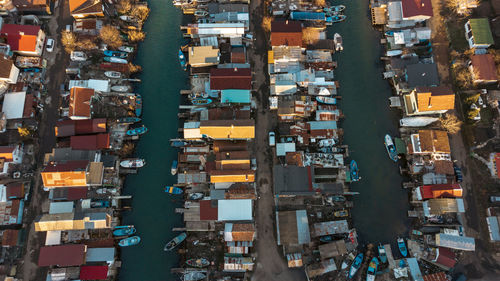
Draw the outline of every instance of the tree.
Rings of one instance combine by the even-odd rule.
[[[453,114],[448,113],[446,114],[440,118],[441,126],[444,130],[445,130],[450,134],[455,134],[459,132],[461,128],[462,122]]]
[[[123,45],[123,43],[119,30],[115,27],[110,25],[106,25],[101,28],[99,36],[102,41],[106,44],[113,48],[117,48]]]
[[[32,133],[28,128],[24,127],[18,127],[17,129],[19,134],[21,138],[25,138],[30,137]]]
[[[128,64],[130,74],[131,73],[136,73],[142,71],[142,67],[140,65],[136,65],[130,62]]]
[[[480,1],[478,0],[446,0],[445,3],[446,7],[453,12],[458,15],[467,16],[471,14],[472,13],[472,9],[470,8],[474,8],[478,6]]]
[[[129,0],[119,0],[116,6],[118,13],[123,14],[127,14],[131,11],[133,6],[131,1]]]
[[[262,28],[263,28],[265,32],[270,32],[271,30],[272,17],[268,16],[264,16],[262,20]]]
[[[475,109],[470,109],[467,113],[468,119],[472,120],[480,113],[480,109],[478,108],[473,108]]]
[[[313,2],[315,6],[321,7],[325,7],[326,5],[326,0],[314,0]]]
[[[131,30],[127,32],[129,41],[132,42],[137,42],[142,41],[144,40],[146,35],[145,34],[144,32],[135,30]]]
[[[307,44],[311,44],[319,40],[320,36],[319,34],[319,30],[315,28],[304,28],[302,31],[302,38],[303,42]]]
[[[119,152],[118,153],[121,157],[125,157],[131,155],[134,151],[135,147],[134,143],[130,142],[124,142]]]
[[[471,73],[470,72],[466,67],[457,67],[457,69],[455,71],[455,80],[457,84],[457,86],[461,88],[462,89],[469,89],[472,85]]]
[[[464,99],[464,103],[470,105],[477,102],[480,96],[480,93],[478,93],[476,94],[470,95],[465,98]]]
[[[69,53],[75,50],[75,49],[77,45],[77,39],[74,33],[67,31],[63,31],[61,35],[61,42],[64,47],[66,52]]]
[[[134,17],[137,21],[142,23],[143,22],[146,20],[150,12],[150,8],[144,5],[134,5],[131,11],[130,12],[130,16]]]
[[[97,47],[97,45],[92,40],[88,39],[84,39],[80,41],[79,41],[76,43],[78,48],[81,49],[85,50],[89,50],[96,49]]]

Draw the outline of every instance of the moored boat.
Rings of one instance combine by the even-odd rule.
[[[103,52],[105,56],[110,57],[125,58],[129,55],[128,54],[127,52],[118,51],[104,50],[104,52]]]
[[[130,53],[134,51],[134,47],[128,46],[121,46],[117,49],[120,51],[121,51],[125,52]]]
[[[400,253],[404,256],[402,257],[407,257],[408,253],[407,248],[405,242],[403,238],[398,238],[397,240],[398,246]]]
[[[354,277],[361,265],[363,261],[363,254],[361,253],[357,255],[353,262],[349,271],[348,278],[350,279]]]
[[[172,175],[176,175],[177,173],[178,166],[178,162],[177,160],[173,160],[171,168],[171,173]]]
[[[106,77],[111,78],[117,79],[121,78],[121,73],[116,71],[106,71],[104,74]]]
[[[118,121],[116,122],[121,123],[133,123],[140,122],[141,120],[141,118],[137,117],[123,117],[116,120]]]
[[[333,15],[331,18],[331,22],[334,23],[336,23],[344,21],[347,17],[346,15]]]
[[[205,279],[206,275],[202,272],[198,271],[193,271],[189,272],[185,272],[182,278],[182,281],[196,281],[200,280]]]
[[[111,91],[116,92],[126,92],[130,91],[130,87],[125,85],[116,85],[111,87]]]
[[[326,96],[316,96],[316,101],[317,101],[324,104],[334,105],[337,104],[337,99],[335,98],[330,97]]]
[[[174,249],[187,238],[187,234],[184,232],[175,237],[165,245],[164,250],[165,251],[170,251]]]
[[[350,163],[350,170],[351,180],[354,181],[359,181],[359,172],[357,164],[355,160],[352,160]]]
[[[391,160],[392,160],[395,162],[399,161],[398,160],[398,155],[395,146],[391,137],[389,134],[386,134],[384,140],[384,144],[385,142],[386,149]]]
[[[178,195],[178,194],[182,194],[183,192],[183,190],[181,188],[173,186],[166,186],[164,189],[165,192],[168,193]]]
[[[115,236],[127,236],[135,234],[136,230],[135,227],[131,226],[116,226],[113,232],[114,237]]]
[[[194,13],[195,16],[198,17],[205,17],[209,14],[208,11],[204,10],[196,10]]]
[[[321,242],[329,242],[333,241],[333,236],[329,235],[325,235],[327,236],[321,236],[320,239]]]
[[[147,132],[149,130],[144,126],[142,126],[140,127],[128,130],[126,133],[127,135],[132,136],[141,135]]]
[[[118,17],[120,18],[120,19],[127,22],[130,22],[134,20],[134,17],[129,16],[125,15],[122,15]]]
[[[341,270],[343,270],[347,269],[349,264],[354,260],[355,256],[354,257],[353,253],[349,253],[345,260],[344,259],[341,265]]]
[[[179,62],[181,66],[183,69],[184,70],[188,69],[187,68],[187,64],[185,56],[181,49],[179,49],[178,54]]]
[[[137,159],[130,159],[124,160],[120,162],[120,166],[126,168],[139,168],[143,167],[146,163],[147,162],[143,159],[135,158]]]
[[[377,269],[379,262],[377,258],[375,257],[373,257],[369,264],[367,271],[367,275],[366,280],[369,281],[374,281],[375,279]]]
[[[141,240],[139,236],[134,236],[126,238],[125,238],[119,241],[118,245],[122,247],[132,246],[135,245],[139,244]]]
[[[213,102],[212,101],[211,99],[195,98],[197,99],[192,99],[191,102],[193,105],[207,105]]]
[[[204,197],[204,194],[202,193],[192,193],[189,197],[190,200],[198,200]]]
[[[338,51],[342,51],[343,49],[343,43],[341,35],[337,33],[335,33],[334,36],[335,50]]]
[[[186,264],[190,266],[195,267],[201,268],[210,265],[210,263],[207,259],[203,258],[198,258],[200,259],[190,259],[186,261]]]
[[[108,62],[117,63],[126,64],[129,62],[125,59],[114,57],[104,57],[104,61]]]
[[[138,94],[136,94],[135,99],[135,114],[137,117],[141,116],[142,112],[142,96]]]
[[[379,244],[378,248],[379,258],[382,263],[386,263],[387,262],[387,258],[386,251],[383,245],[381,244]]]
[[[172,141],[171,146],[176,147],[182,147],[186,145],[187,143],[183,141]]]
[[[404,127],[424,127],[433,123],[439,120],[439,118],[435,117],[425,117],[421,116],[419,117],[407,117],[400,119],[400,125]]]

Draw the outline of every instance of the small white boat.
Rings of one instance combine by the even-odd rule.
[[[122,15],[118,17],[120,18],[120,19],[127,22],[130,22],[134,20],[134,18],[130,16],[124,15]]]
[[[336,143],[335,139],[323,139],[319,141],[318,144],[319,147],[331,147],[335,145]]]
[[[118,79],[122,77],[120,76],[122,76],[120,72],[114,71],[107,71],[103,74],[107,77],[110,78]]]
[[[341,35],[337,33],[335,33],[334,36],[335,50],[338,51],[342,51],[343,49],[343,44]]]
[[[112,86],[111,89],[114,92],[128,92],[130,91],[130,87],[125,85],[114,85],[116,86]]]
[[[130,159],[124,160],[120,162],[120,166],[126,168],[139,168],[143,167],[146,163],[147,162],[143,159],[135,158],[137,159]]]
[[[121,46],[117,49],[120,51],[121,51],[125,52],[130,53],[134,51],[134,47],[126,46]]]
[[[116,57],[104,57],[104,61],[108,62],[117,63],[126,64],[129,62],[125,59],[124,59]]]
[[[208,11],[204,10],[196,10],[194,13],[195,16],[198,17],[206,17],[208,15]]]

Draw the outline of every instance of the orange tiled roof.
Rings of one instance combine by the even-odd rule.
[[[439,86],[437,87],[427,87],[417,88],[416,93],[418,108],[419,112],[432,111],[450,110],[454,109],[455,103],[455,95],[451,89],[445,86]]]
[[[6,37],[8,43],[13,51],[19,51],[32,52],[36,51],[36,47],[38,36],[40,30],[40,26],[28,25],[8,24],[4,24],[0,32],[2,36]]]
[[[90,118],[91,116],[90,101],[94,93],[93,89],[77,87],[73,87],[70,91],[70,95],[69,116],[71,117],[73,116],[86,117]]]
[[[446,153],[450,153],[450,146],[447,131],[431,130],[419,130],[419,137],[421,149],[422,152],[433,152]]]

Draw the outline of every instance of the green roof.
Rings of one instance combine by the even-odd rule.
[[[221,103],[246,103],[246,104],[250,103],[251,99],[251,95],[250,90],[230,89],[226,89],[228,90],[222,90],[221,97]]]
[[[469,21],[472,33],[472,35],[474,38],[474,43],[480,45],[490,45],[494,43],[493,37],[490,28],[489,23],[487,18],[480,18],[476,19],[470,19]]]
[[[407,153],[406,144],[401,138],[395,138],[395,143],[396,149],[398,154],[405,154]]]

